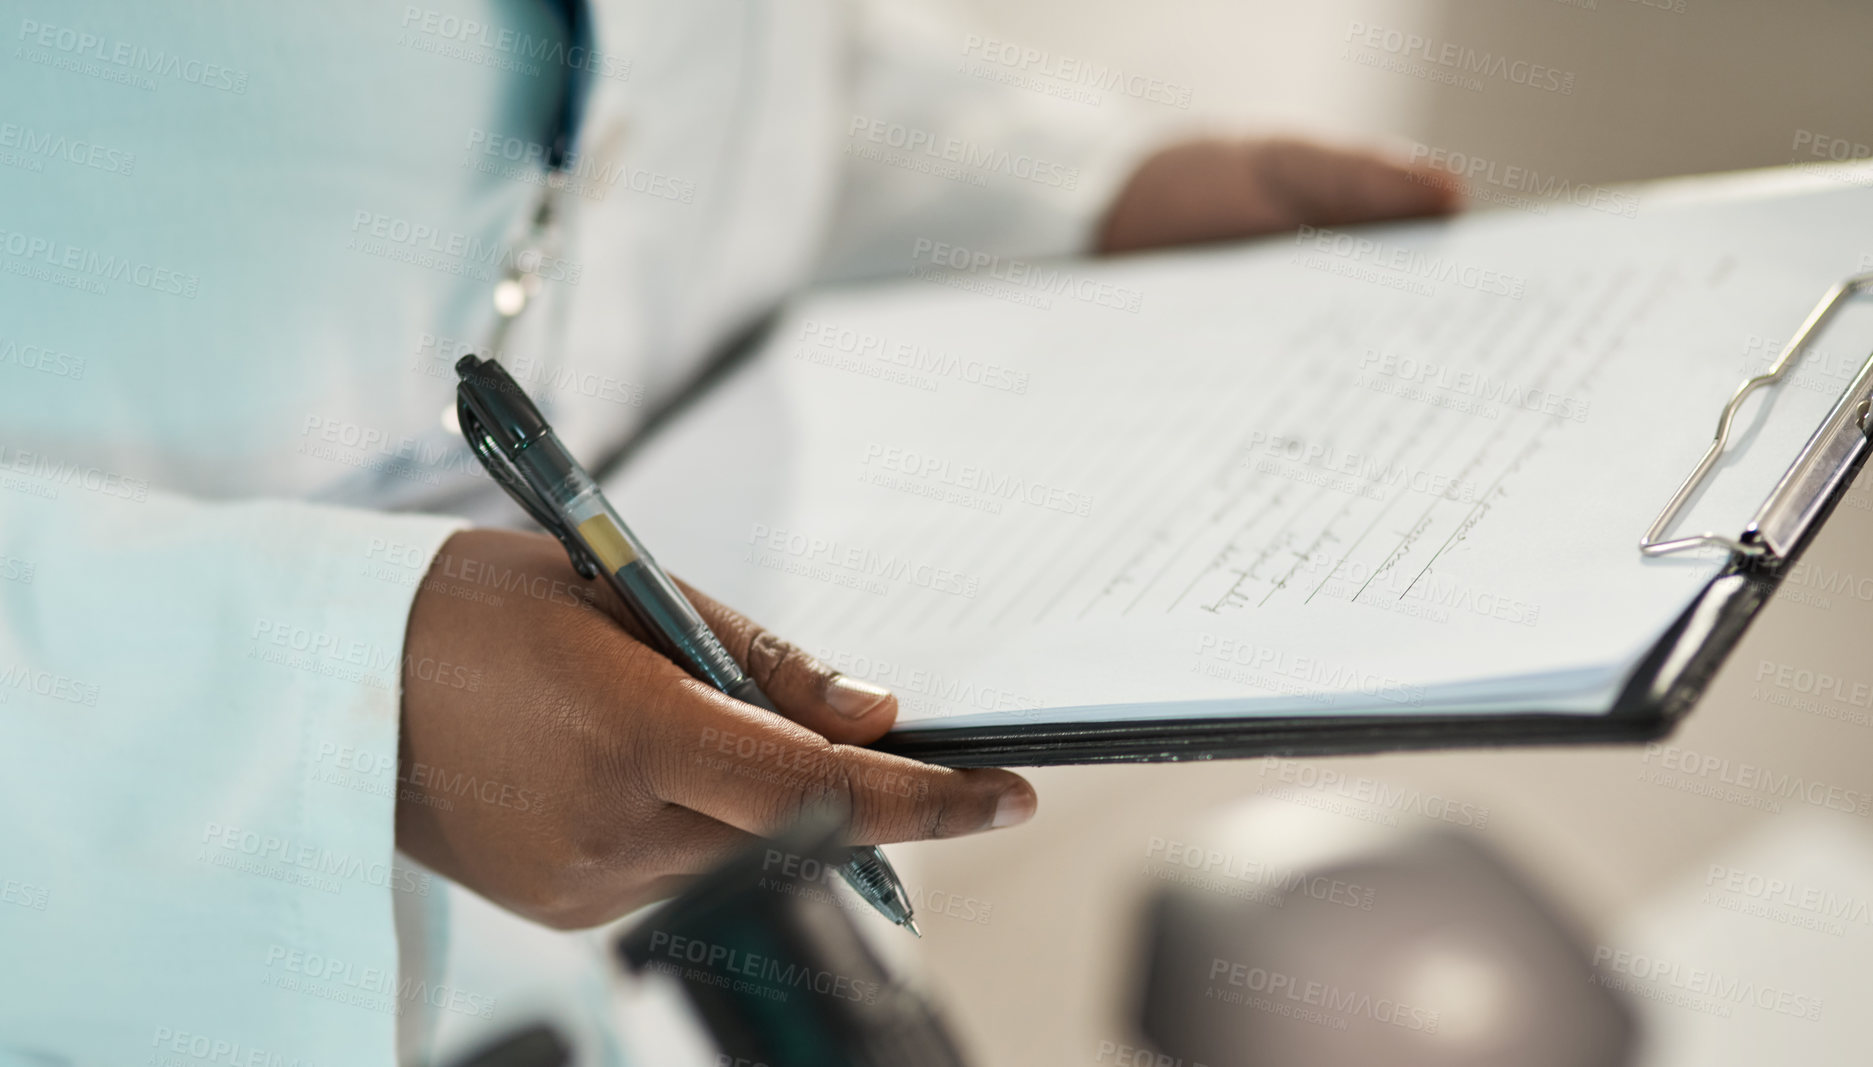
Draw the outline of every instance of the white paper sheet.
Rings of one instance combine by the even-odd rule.
[[[1716,569],[1716,557],[1642,560],[1635,541],[1708,443],[1718,409],[1741,378],[1764,367],[1830,283],[1873,264],[1873,190],[1818,178],[1776,195],[1686,199],[1629,217],[1573,207],[1271,239],[1240,246],[1119,261],[1024,264],[919,244],[905,280],[817,294],[787,315],[758,359],[653,444],[608,489],[663,564],[838,666],[898,691],[905,726],[1157,717],[1604,709],[1627,671]],[[1831,337],[1814,366],[1757,417],[1745,409],[1746,443],[1682,527],[1739,531],[1866,353]]]

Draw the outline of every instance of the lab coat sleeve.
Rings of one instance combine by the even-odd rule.
[[[451,665],[405,663],[402,645],[410,604],[436,550],[460,522],[438,517],[382,514],[283,501],[203,503],[148,490],[142,483],[33,471],[26,452],[10,452],[0,472],[0,830],[0,1043],[45,1063],[392,1065],[398,1007],[438,991],[400,986],[392,894],[435,894],[440,888],[393,859],[400,685],[473,683]],[[444,990],[456,1011],[475,1005]]]
[[[852,23],[848,108],[837,116],[837,148],[844,164],[840,197],[820,273],[828,279],[901,275],[930,264],[938,243],[976,255],[1034,258],[1089,252],[1102,216],[1137,165],[1166,135],[1159,121],[1147,121],[1137,100],[1125,93],[1005,65],[1000,44],[930,12],[930,4],[895,0],[854,0],[847,11]]]

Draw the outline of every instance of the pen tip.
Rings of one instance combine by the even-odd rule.
[[[920,939],[922,936],[921,932],[912,918],[906,917],[903,923],[904,927]]]

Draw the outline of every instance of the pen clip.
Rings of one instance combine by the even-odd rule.
[[[457,409],[458,420],[465,438],[481,464],[495,481],[542,527],[558,539],[566,549],[574,569],[587,580],[597,578],[600,572],[597,562],[556,516],[501,451],[498,444],[481,423],[463,397],[458,392]]]

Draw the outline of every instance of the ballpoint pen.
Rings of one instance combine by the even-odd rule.
[[[486,470],[539,524],[563,543],[577,572],[589,580],[602,574],[661,647],[662,652],[699,679],[734,698],[772,712],[779,711],[734,660],[696,610],[621,519],[591,477],[569,453],[525,392],[499,364],[470,354],[458,361],[457,415],[464,436]],[[876,846],[854,847],[839,873],[856,892],[892,922],[918,934],[909,900],[891,864]]]

